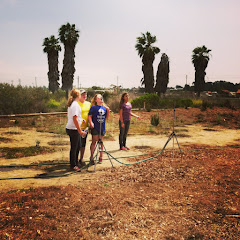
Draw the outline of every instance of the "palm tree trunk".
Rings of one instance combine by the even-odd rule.
[[[58,83],[59,78],[58,63],[58,53],[59,52],[55,51],[50,54],[48,54],[48,60],[49,70],[48,74],[49,84],[49,90],[54,93],[54,92],[58,90],[59,86],[59,81]]]
[[[155,58],[153,53],[149,54],[145,54],[142,59],[143,67],[142,65],[143,76],[144,74],[145,91],[148,93],[153,93],[154,91],[154,77],[153,64],[154,58]]]
[[[74,68],[75,62],[74,58],[75,56],[74,49],[66,45],[65,48],[63,64],[63,69],[61,74],[62,78],[62,89],[68,91],[66,90],[71,90],[73,87],[73,81],[75,70],[75,66]]]
[[[206,75],[205,71],[199,70],[198,69],[195,73],[195,76],[194,89],[197,94],[198,97],[200,97],[200,94],[203,90],[204,92],[205,79],[205,75]]]

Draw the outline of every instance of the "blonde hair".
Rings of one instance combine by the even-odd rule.
[[[67,107],[70,107],[72,103],[76,98],[80,96],[80,91],[76,89],[72,89],[69,95],[68,102],[67,103]]]
[[[94,94],[96,95],[92,98],[91,102],[91,106],[93,106],[97,105],[96,101],[98,96],[100,95],[102,97],[102,101],[103,100],[103,96],[100,94]],[[108,106],[104,103],[104,100],[103,102],[103,106],[106,107]]]

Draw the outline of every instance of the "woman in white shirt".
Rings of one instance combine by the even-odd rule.
[[[78,157],[80,149],[81,141],[80,135],[82,137],[86,136],[86,132],[82,131],[80,127],[83,121],[81,115],[81,108],[78,103],[80,97],[80,93],[79,90],[74,89],[72,90],[71,90],[69,99],[67,104],[68,108],[67,112],[68,120],[66,127],[66,131],[70,138],[71,149],[70,150],[70,168],[76,171],[80,170],[78,166]]]

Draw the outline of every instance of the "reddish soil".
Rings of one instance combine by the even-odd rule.
[[[173,158],[172,151],[166,152],[156,158],[138,164],[113,168],[105,168],[93,173],[91,178],[81,178],[81,181],[67,185],[51,186],[5,191],[0,192],[0,239],[131,239],[166,239],[170,240],[179,239],[240,239],[240,146],[239,141],[224,147],[218,148],[205,144],[194,144],[184,145],[182,154],[176,151]],[[239,129],[240,111],[234,111],[226,109],[215,109],[202,112],[198,109],[184,110],[177,109],[177,114],[186,123],[200,122],[206,126],[220,124],[221,128]],[[162,115],[165,116],[173,112],[161,110]],[[128,159],[131,162],[139,161],[140,157]],[[148,152],[148,156],[142,156],[141,159],[152,157],[152,153]],[[152,113],[143,113],[144,116],[147,120]],[[82,176],[87,172],[83,171],[78,176]]]

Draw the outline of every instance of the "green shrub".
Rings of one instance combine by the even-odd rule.
[[[193,107],[199,107],[200,108],[201,107],[203,102],[202,99],[194,99],[193,101],[192,99],[193,105]]]
[[[151,93],[151,94],[148,93],[143,96],[141,96],[132,100],[131,103],[134,108],[143,108],[144,106],[144,102],[145,104],[146,109],[158,108],[159,106],[160,97],[156,94]]]
[[[180,99],[180,103],[181,107],[185,107],[186,108],[194,106],[193,105],[193,101],[190,99]]]
[[[0,83],[0,114],[19,114],[28,113],[49,112],[53,110],[56,111],[66,111],[66,103],[67,101],[65,97],[65,91],[59,90],[53,94],[47,88],[43,87],[31,87],[15,86],[4,83]]]
[[[159,114],[154,114],[156,115],[152,115],[151,118],[151,125],[156,126],[158,126],[159,122]]]
[[[131,102],[134,108],[143,108],[145,104],[145,107],[148,112],[149,110],[149,109],[168,108],[173,108],[175,104],[175,108],[182,107],[186,108],[194,106],[193,105],[193,101],[190,99],[189,98],[185,99],[176,99],[166,98],[162,99],[156,94],[150,93],[152,94],[147,94],[143,96],[136,98]]]
[[[160,97],[156,94],[150,93],[152,94],[147,94],[145,95],[145,99],[146,105],[147,105],[152,108],[158,108],[159,104]]]
[[[47,107],[53,109],[55,109],[59,107],[60,106],[60,102],[59,102],[54,99],[50,99],[47,104]]]
[[[136,98],[131,101],[132,107],[135,108],[139,108],[139,109],[144,107],[144,96],[142,96],[137,98]]]
[[[48,101],[50,96],[50,92],[46,88],[26,87],[18,86],[16,87],[12,85],[6,84],[0,84],[0,114],[16,114],[25,113],[42,112],[46,112],[47,110],[47,106],[46,102]]]
[[[161,99],[159,102],[159,108],[166,108],[164,109],[169,108],[173,108],[174,106],[174,100],[172,99]]]

